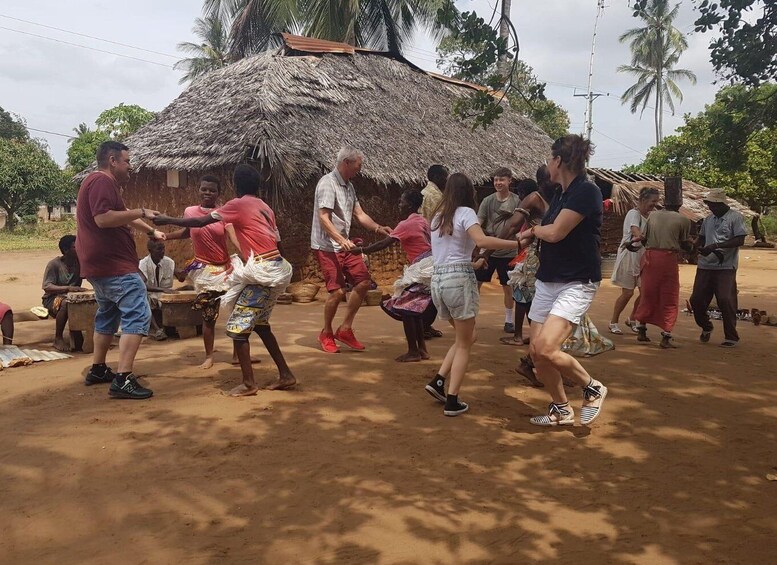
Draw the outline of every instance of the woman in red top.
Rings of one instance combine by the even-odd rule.
[[[430,358],[425,343],[424,328],[431,325],[438,313],[432,302],[429,285],[433,268],[433,260],[431,254],[431,235],[429,223],[422,215],[416,213],[423,201],[423,195],[417,190],[410,189],[404,192],[400,199],[400,214],[406,218],[396,226],[388,238],[377,242],[367,247],[358,247],[350,252],[357,254],[369,254],[389,247],[399,242],[408,259],[408,265],[403,276],[395,284],[395,294],[380,305],[384,311],[394,319],[402,321],[408,346],[408,352],[396,358],[397,362],[416,362]],[[428,273],[428,281],[424,275]]]

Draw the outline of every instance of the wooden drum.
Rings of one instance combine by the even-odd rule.
[[[94,348],[93,343],[94,322],[97,306],[94,291],[86,291],[82,292],[72,292],[67,294],[66,299],[68,303],[68,327],[71,332],[78,331],[82,332],[83,338],[83,349],[84,353],[92,353]]]
[[[175,327],[178,333],[181,338],[192,337],[197,336],[197,327],[203,323],[201,311],[193,309],[193,303],[198,293],[195,291],[180,291],[176,293],[163,293],[159,295],[159,301],[161,305],[162,315],[162,322],[164,326]]]

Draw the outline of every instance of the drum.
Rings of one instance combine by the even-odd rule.
[[[89,353],[93,352],[93,342],[94,322],[97,306],[94,291],[85,291],[83,292],[72,292],[67,294],[66,299],[68,303],[68,325],[70,332],[81,331],[83,336],[83,349],[84,353]]]
[[[195,291],[182,291],[175,293],[163,293],[159,295],[159,300],[162,312],[162,322],[165,327],[175,327],[178,334],[181,338],[192,337],[197,336],[197,326],[201,326],[203,322],[201,311],[193,308],[194,301],[198,293]]]

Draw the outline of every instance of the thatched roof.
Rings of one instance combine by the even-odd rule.
[[[480,87],[425,73],[405,60],[382,53],[357,49],[323,49],[320,44],[284,35],[284,47],[230,64],[195,81],[151,122],[128,139],[134,168],[202,171],[249,161],[265,162],[272,168],[274,181],[287,186],[296,186],[334,166],[336,153],[345,142],[365,151],[366,159],[362,174],[380,184],[422,182],[430,164],[441,163],[470,175],[476,181],[486,180],[499,165],[511,167],[516,175],[533,177],[549,148],[551,141],[535,123],[506,107],[503,116],[485,131],[473,129],[452,115],[453,100]],[[303,52],[309,42],[314,53]]]
[[[661,195],[660,206],[663,202],[664,184],[664,178],[656,175],[636,174],[597,168],[588,168],[588,175],[601,187],[611,189],[611,196],[614,212],[621,217],[638,204],[640,190],[644,187],[650,187],[658,189]],[[693,221],[697,221],[704,218],[710,214],[709,208],[703,201],[703,197],[710,189],[683,178],[683,205],[680,209],[681,213]],[[758,215],[746,206],[731,198],[727,198],[729,206],[750,217]]]

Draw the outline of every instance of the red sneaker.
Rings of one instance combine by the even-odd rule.
[[[361,351],[365,350],[365,346],[358,341],[355,336],[352,329],[344,329],[340,328],[334,335],[335,339],[343,343],[352,349]]]
[[[321,332],[318,337],[319,342],[323,351],[329,353],[339,353],[340,349],[335,342],[333,334]]]

